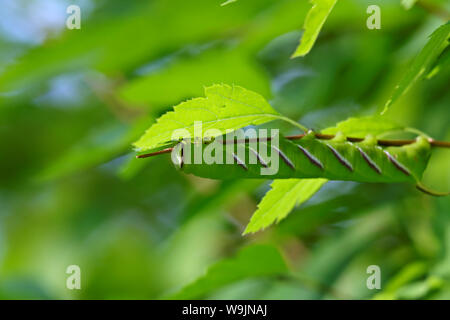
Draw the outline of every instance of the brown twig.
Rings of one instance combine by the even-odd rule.
[[[411,144],[417,141],[415,139],[403,140],[384,140],[382,139],[377,141],[378,145],[383,146],[401,146]],[[257,138],[252,139],[250,138],[242,140],[224,140],[223,142],[224,144],[235,143],[245,143],[263,141],[270,141],[272,137],[268,137],[263,139]],[[140,158],[145,158],[150,157],[161,154],[168,153],[172,152],[173,148],[167,148],[156,152],[138,155],[135,157]],[[435,147],[446,148],[450,148],[450,142],[436,140],[429,138],[428,140],[430,144]],[[334,139],[335,135],[315,133],[315,138],[323,140],[329,140]],[[298,134],[300,135],[287,136],[286,139],[291,140],[298,140],[303,138],[307,134]],[[347,141],[352,142],[362,142],[365,138],[350,137],[346,137]]]
[[[401,146],[411,144],[417,141],[415,139],[403,140],[384,140],[382,139],[377,141],[378,145],[383,146]],[[431,145],[437,147],[446,148],[450,148],[450,142],[436,140],[429,138],[428,140]],[[331,140],[336,136],[332,135],[324,134],[319,133],[315,133],[315,137],[319,139],[326,140]],[[347,141],[352,142],[362,142],[365,138],[347,137]],[[301,134],[299,135],[291,136],[285,137],[290,140],[294,140],[303,138],[306,134]]]
[[[137,158],[145,158],[150,157],[161,154],[168,153],[172,152],[173,148],[168,148],[155,152],[146,154],[142,154],[135,157]]]

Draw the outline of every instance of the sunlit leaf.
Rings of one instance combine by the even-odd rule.
[[[394,122],[379,116],[370,116],[366,117],[356,118],[353,117],[339,123],[334,127],[327,128],[321,131],[325,134],[335,134],[339,132],[356,137],[364,137],[369,134],[376,136],[383,133],[400,130],[404,128],[398,124]]]
[[[292,58],[303,56],[309,53],[313,46],[317,38],[322,27],[333,8],[337,1],[338,0],[310,0],[313,6],[308,13],[304,23],[304,32],[299,45],[296,50],[292,56]]]
[[[277,222],[286,217],[292,210],[297,204],[297,206],[311,198],[328,180],[320,178],[318,179],[302,179],[274,180],[271,186],[272,188],[264,197],[258,206],[258,210],[254,213],[244,233],[251,233],[265,228],[275,222]],[[400,125],[377,116],[372,117],[350,118],[344,121],[340,122],[334,127],[326,128],[321,132],[325,134],[335,134],[339,132],[357,137],[364,137],[368,134],[377,135],[390,131],[403,129]]]
[[[198,121],[202,121],[203,134],[208,129],[216,129],[221,130],[224,134],[227,129],[238,129],[250,125],[258,125],[281,117],[267,102],[262,96],[238,86],[218,85],[214,85],[204,89],[206,97],[189,100],[174,107],[174,111],[168,112],[158,119],[156,124],[150,127],[147,132],[133,145],[141,151],[148,150],[159,146],[160,144],[171,140],[173,131],[177,129],[186,129],[190,134],[190,138],[195,138],[194,126],[194,122]]]
[[[278,222],[287,216],[294,207],[306,201],[318,191],[327,181],[326,179],[289,179],[287,180],[276,180],[272,183],[270,191],[266,194],[261,202],[258,206],[258,210],[253,215],[244,233],[244,234],[256,232],[267,227],[273,223]]]

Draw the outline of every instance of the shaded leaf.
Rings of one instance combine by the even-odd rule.
[[[97,129],[80,141],[66,152],[52,162],[39,173],[36,178],[37,181],[46,181],[61,178],[111,160],[119,156],[129,150],[130,143],[138,137],[140,132],[154,120],[146,117],[139,120],[131,127],[121,124],[116,124],[106,127]]]
[[[446,23],[434,31],[430,37],[427,43],[422,50],[414,60],[411,66],[396,87],[392,95],[385,105],[384,109],[381,113],[385,113],[392,104],[412,87],[412,85],[428,73],[433,64],[441,53],[448,45],[448,39],[450,35],[450,23]]]
[[[393,211],[388,207],[384,207],[373,210],[371,207],[362,220],[355,219],[355,224],[319,241],[315,246],[314,251],[305,263],[300,272],[303,276],[319,282],[329,287],[333,288],[337,280],[345,270],[359,255],[363,253],[372,246],[374,241],[394,224]],[[313,292],[297,297],[299,299],[317,299],[324,298],[322,293]],[[353,298],[353,292],[349,292],[344,289],[340,294],[339,298],[349,299]]]
[[[75,32],[67,29],[62,36],[56,39],[49,39],[45,45],[34,48],[25,53],[17,62],[9,65],[0,76],[0,91],[15,90],[22,88],[27,85],[35,85],[50,77],[67,71],[93,69],[110,74],[115,74],[132,69],[146,61],[153,61],[166,52],[180,49],[189,44],[196,43],[209,39],[214,39],[231,30],[238,29],[247,24],[249,17],[253,17],[263,10],[269,1],[244,1],[238,6],[227,6],[223,8],[213,1],[205,0],[197,0],[193,2],[189,2],[182,0],[172,0],[168,6],[165,0],[147,2],[134,2],[127,5],[127,10],[120,10],[114,18],[104,19],[103,11],[107,11],[114,5],[107,5],[85,25],[89,27],[89,32]],[[202,23],[193,23],[194,20]]]
[[[233,83],[244,87],[266,96],[270,94],[269,82],[266,74],[262,68],[240,50],[229,50],[222,48],[213,48],[192,57],[176,59],[160,70],[127,82],[119,91],[120,97],[133,104],[149,106],[153,111],[159,107],[175,104],[187,98],[201,96],[204,87],[217,83]]]
[[[428,266],[423,262],[415,262],[407,265],[398,272],[393,276],[391,277],[390,281],[386,284],[384,289],[379,293],[374,296],[375,299],[380,300],[387,300],[396,299],[398,292],[403,288],[414,281],[424,277],[426,274]]]
[[[449,69],[450,69],[450,47],[447,47],[437,60],[436,63],[431,70],[427,75],[426,78],[429,79],[433,77],[440,72],[444,72]]]
[[[283,258],[280,253],[275,247],[267,245],[253,245],[241,249],[235,258],[225,259],[218,262],[211,266],[204,275],[185,287],[175,294],[168,297],[170,299],[196,299],[205,295],[226,285],[242,280],[250,278],[258,277],[282,275],[288,271],[287,267]]]

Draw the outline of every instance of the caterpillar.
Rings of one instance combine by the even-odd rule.
[[[356,142],[347,141],[342,135],[337,135],[333,140],[318,140],[313,133],[309,133],[297,141],[281,138],[274,144],[274,140],[254,141],[247,140],[239,143],[232,142],[232,148],[224,148],[211,153],[214,157],[232,160],[221,163],[196,163],[196,149],[204,147],[201,143],[181,142],[175,147],[176,153],[176,165],[183,172],[206,178],[219,179],[249,178],[256,179],[322,178],[330,180],[347,180],[359,182],[392,183],[405,182],[418,183],[426,167],[431,154],[431,147],[429,141],[424,137],[420,136],[411,144],[400,146],[383,147],[377,144],[377,140],[369,136],[362,141]],[[273,174],[263,174],[264,170],[268,171],[275,162],[279,164]],[[241,153],[237,148],[238,144],[242,146]]]

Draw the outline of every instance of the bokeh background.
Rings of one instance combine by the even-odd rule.
[[[450,298],[450,198],[429,197],[404,184],[386,185],[333,182],[277,225],[250,236],[240,235],[260,200],[269,187],[270,181],[214,181],[188,176],[174,170],[168,155],[137,161],[131,145],[159,116],[184,99],[203,95],[203,87],[216,83],[236,84],[264,95],[278,111],[319,131],[351,116],[370,115],[380,109],[433,30],[445,22],[442,12],[450,10],[448,1],[424,0],[408,11],[395,0],[339,0],[312,50],[305,58],[289,59],[302,35],[301,28],[310,4],[307,0],[241,0],[222,7],[223,0],[163,0],[141,1],[97,0],[0,0],[0,299],[120,299],[199,298],[232,299],[370,299]],[[449,68],[418,84],[392,107],[387,116],[405,125],[418,128],[438,139],[449,141]],[[423,181],[438,190],[450,190],[449,151],[435,150]],[[71,3],[81,6],[81,30],[65,29],[66,9]],[[81,267],[81,290],[66,289],[66,267],[75,264]],[[367,7],[373,3],[381,7],[381,30],[366,29]],[[381,290],[369,290],[366,286],[368,265],[381,266]],[[296,132],[276,121],[269,126],[280,127],[286,133]]]

